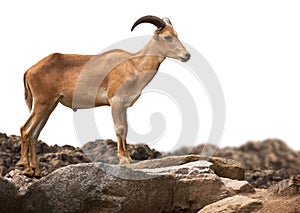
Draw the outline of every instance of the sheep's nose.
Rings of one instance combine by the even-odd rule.
[[[185,56],[186,60],[189,60],[191,56],[191,54],[190,53],[186,53]]]

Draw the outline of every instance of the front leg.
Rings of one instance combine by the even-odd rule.
[[[119,164],[128,164],[131,162],[131,158],[127,150],[126,140],[128,127],[127,124],[127,116],[126,112],[127,108],[122,105],[123,101],[121,100],[116,100],[118,101],[113,100],[111,103],[112,113],[115,129],[118,141],[118,150]]]

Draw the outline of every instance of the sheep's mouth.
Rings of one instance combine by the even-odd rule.
[[[179,57],[179,60],[182,62],[187,62],[190,58],[189,57],[183,58],[185,57]]]

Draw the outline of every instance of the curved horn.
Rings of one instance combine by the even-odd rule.
[[[134,28],[138,25],[142,23],[150,23],[154,25],[158,28],[164,28],[166,25],[165,21],[160,18],[159,18],[155,16],[148,15],[148,16],[141,17],[141,18],[136,21],[133,25],[131,29],[132,32]]]

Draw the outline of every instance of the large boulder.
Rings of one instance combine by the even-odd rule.
[[[21,207],[18,196],[17,195],[17,189],[14,184],[13,184],[6,180],[1,177],[0,178],[0,212],[2,213],[17,212],[21,212]]]
[[[199,155],[183,155],[179,156],[167,156],[162,158],[143,161],[128,166],[131,168],[137,169],[154,168],[173,166],[177,166],[183,164],[196,161],[203,160],[210,162],[210,167],[214,172],[216,174],[220,177],[223,177],[232,179],[243,180],[244,178],[244,174],[245,172],[242,165],[238,162],[234,160],[229,159],[225,159],[213,157],[203,157]]]
[[[165,167],[165,169],[159,169],[135,170],[124,166],[114,165],[110,165],[99,162],[93,163],[72,165],[59,169],[35,183],[29,186],[27,193],[22,198],[22,211],[25,212],[195,212],[207,205],[227,197],[231,195],[230,191],[224,185],[220,178],[211,171],[208,167],[210,163],[203,161],[198,161],[175,167]]]

